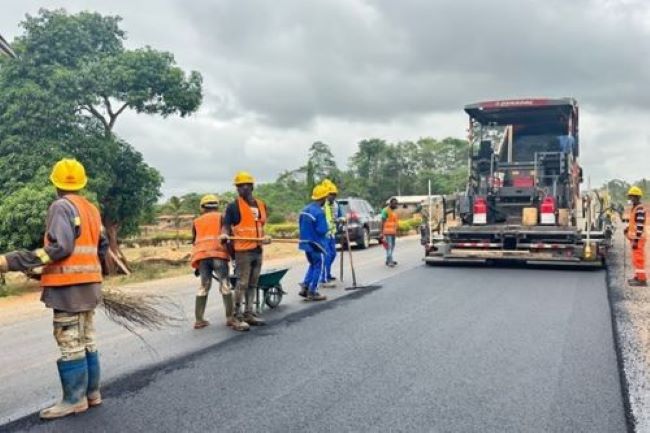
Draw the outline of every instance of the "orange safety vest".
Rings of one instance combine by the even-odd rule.
[[[638,204],[640,205],[635,206],[630,210],[628,228],[627,235],[628,239],[632,240],[637,239],[646,239],[648,236],[648,230],[650,226],[649,219],[648,211],[646,208],[644,228],[643,232],[640,238],[636,238],[637,227],[636,218],[636,214],[639,209],[640,208],[644,209],[643,204]]]
[[[384,222],[383,227],[383,235],[393,236],[397,235],[399,219],[396,213],[391,210],[390,208],[386,208],[387,218]]]
[[[65,259],[48,264],[44,267],[41,278],[41,287],[57,287],[93,283],[98,283],[102,281],[101,265],[98,254],[98,246],[102,227],[100,213],[94,205],[80,195],[68,194],[64,198],[70,201],[76,209],[80,218],[74,222],[80,228],[80,236],[76,238],[73,253]],[[50,243],[46,234],[45,239],[46,246]]]
[[[195,269],[199,267],[199,262],[204,259],[209,258],[213,258],[229,260],[229,255],[219,238],[221,231],[221,221],[222,215],[218,212],[208,212],[194,220],[195,238],[192,255],[191,266]]]
[[[243,198],[239,197],[237,201],[241,218],[240,223],[232,227],[233,237],[258,238],[264,238],[264,226],[266,222],[267,213],[265,204],[261,200],[256,199],[259,212],[259,218],[256,218],[250,206]],[[249,251],[257,248],[263,244],[258,241],[234,241],[234,251]]]

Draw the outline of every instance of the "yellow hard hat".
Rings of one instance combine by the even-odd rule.
[[[336,185],[331,181],[329,179],[325,179],[322,183],[322,185],[326,186],[329,190],[329,193],[338,194],[338,189]]]
[[[243,171],[237,173],[234,179],[234,185],[249,184],[254,184],[255,182],[254,178],[253,177],[250,173]]]
[[[329,195],[330,191],[330,189],[326,186],[322,184],[315,186],[312,193],[312,200],[320,200],[325,198]]]
[[[206,194],[208,195],[203,196],[200,201],[200,206],[203,207],[215,207],[218,205],[219,201],[218,197],[216,195],[212,194]]]
[[[55,164],[51,173],[50,179],[56,188],[66,191],[78,191],[85,187],[87,183],[87,178],[84,167],[81,163],[74,159],[62,159]]]
[[[632,186],[628,191],[627,195],[630,196],[637,196],[641,197],[643,196],[643,192],[640,188],[636,186]]]

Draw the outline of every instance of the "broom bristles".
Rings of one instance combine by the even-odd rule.
[[[123,327],[132,333],[140,337],[134,328],[141,327],[150,330],[155,330],[160,329],[166,326],[173,326],[184,319],[182,316],[176,315],[171,311],[183,312],[181,306],[168,297],[163,295],[126,293],[120,290],[103,288],[102,293],[102,306],[108,318],[115,323]]]

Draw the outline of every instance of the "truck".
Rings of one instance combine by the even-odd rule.
[[[464,106],[469,118],[468,176],[465,191],[442,202],[444,218],[428,219],[422,228],[422,241],[425,251],[424,261],[430,265],[460,262],[515,262],[544,265],[567,265],[581,267],[599,267],[604,266],[607,250],[611,242],[612,227],[606,216],[604,201],[596,191],[580,191],[584,179],[579,160],[581,145],[579,134],[579,106],[574,98],[530,98],[481,102]]]

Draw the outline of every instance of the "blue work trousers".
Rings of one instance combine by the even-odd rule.
[[[304,284],[310,293],[317,293],[319,284],[325,280],[326,270],[326,255],[321,252],[311,252],[306,252],[306,257],[309,264],[307,272],[305,276]]]
[[[326,276],[325,281],[329,281],[333,280],[332,271],[331,273],[333,262],[335,261],[337,253],[336,248],[336,240],[335,236],[328,237],[327,244],[326,269]]]

